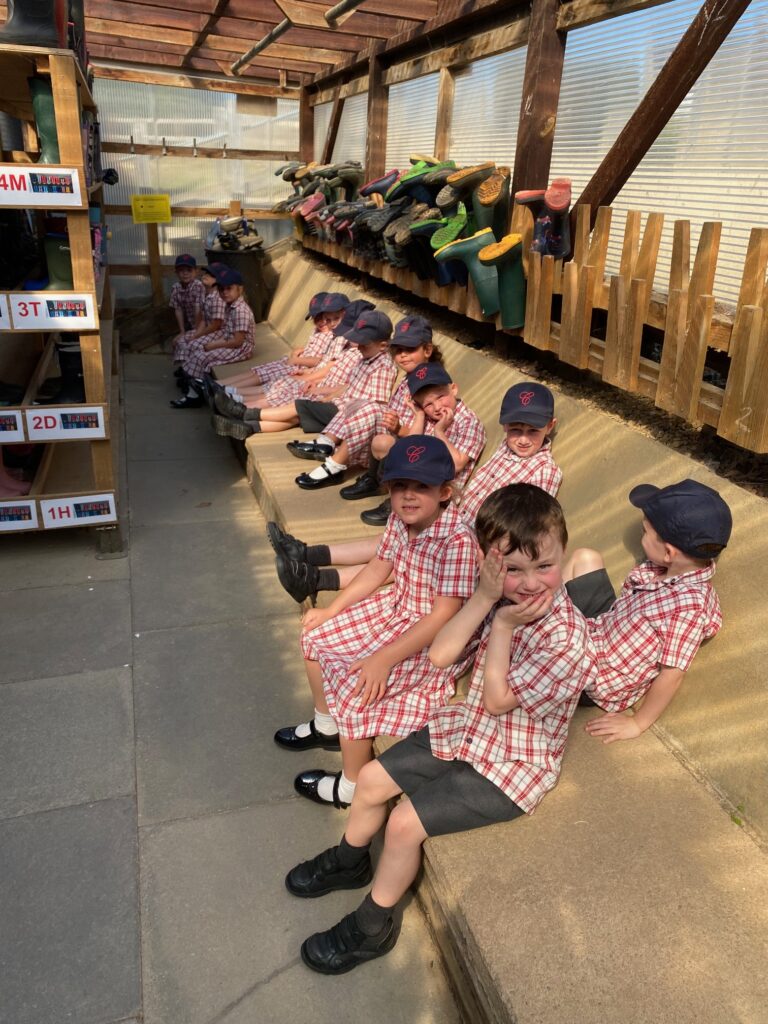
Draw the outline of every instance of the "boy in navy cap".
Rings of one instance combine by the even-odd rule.
[[[717,491],[694,480],[687,479],[663,488],[644,483],[629,493],[629,501],[643,512],[641,544],[647,558],[630,572],[617,599],[598,551],[577,549],[565,570],[566,586],[575,605],[588,617],[592,643],[598,656],[599,672],[595,682],[586,688],[584,703],[596,704],[608,714],[588,721],[586,731],[606,743],[635,738],[654,724],[675,695],[701,643],[721,630],[722,617],[718,598],[710,582],[715,571],[715,558],[727,546],[733,522],[729,508]],[[644,697],[641,708],[631,718],[621,713]]]
[[[392,326],[388,316],[376,310],[368,310],[360,315],[354,326],[346,331],[345,336],[347,342],[359,350],[358,360],[346,383],[334,387],[316,389],[321,393],[318,398],[309,399],[301,398],[292,403],[275,408],[251,409],[243,420],[218,416],[214,417],[214,426],[218,434],[244,439],[256,433],[267,433],[286,430],[300,423],[304,432],[316,432],[323,429],[347,403],[358,400],[384,402],[389,398],[397,371],[388,352]],[[330,474],[339,476],[343,474],[346,467],[331,465]]]
[[[217,273],[217,288],[225,304],[225,318],[221,338],[214,338],[203,343],[198,350],[191,351],[181,367],[190,381],[185,398],[175,400],[170,403],[173,408],[191,408],[204,404],[203,379],[213,366],[240,361],[249,358],[253,351],[255,320],[253,313],[243,297],[243,279],[238,271],[225,266]]]
[[[226,311],[225,304],[219,293],[217,285],[218,276],[225,268],[224,264],[214,262],[209,266],[202,267],[200,279],[205,291],[205,295],[198,324],[194,329],[186,332],[174,346],[173,357],[174,361],[183,364],[187,358],[193,345],[212,340],[218,340],[223,337],[223,327]],[[179,366],[175,371],[175,377],[184,377],[183,367]]]
[[[182,254],[175,259],[175,272],[178,280],[171,289],[169,305],[174,311],[178,328],[178,332],[173,341],[173,347],[183,342],[185,333],[197,327],[205,298],[205,289],[196,272],[197,265],[194,255]]]

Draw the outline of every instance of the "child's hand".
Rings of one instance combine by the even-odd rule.
[[[490,604],[494,604],[501,599],[503,592],[503,586],[506,570],[503,564],[503,556],[497,548],[491,548],[482,558],[482,562],[478,580],[477,590]]]
[[[400,426],[399,416],[393,411],[387,408],[382,415],[382,424],[384,429],[392,433],[397,433]]]
[[[359,671],[358,681],[353,692],[352,696],[362,695],[361,708],[377,702],[384,696],[391,665],[381,652],[377,652],[353,663],[350,667],[350,672]]]
[[[435,425],[435,433],[436,435],[444,438],[455,418],[455,414],[454,410],[447,408],[440,409],[439,417]]]
[[[327,609],[313,608],[306,612],[302,618],[302,630],[307,631],[316,628],[329,620],[332,616]]]
[[[609,713],[598,718],[590,719],[585,726],[585,730],[589,735],[602,740],[605,745],[618,740],[628,740],[636,738],[642,734],[642,730],[634,717],[630,717],[622,713]]]
[[[498,609],[494,617],[494,622],[498,622],[500,626],[512,629],[528,624],[541,618],[548,612],[552,605],[554,597],[553,592],[545,592],[529,599],[515,604],[511,604]]]

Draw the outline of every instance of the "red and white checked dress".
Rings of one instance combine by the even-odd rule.
[[[459,400],[454,413],[454,418],[446,434],[451,444],[468,457],[468,461],[464,468],[455,476],[454,484],[460,488],[464,486],[470,475],[478,458],[482,452],[486,442],[486,433],[482,423],[475,413]],[[427,420],[424,430],[425,434],[433,436],[435,432],[436,424],[431,421]]]
[[[216,320],[222,320],[222,327],[214,331],[207,332],[203,335],[199,336],[203,343],[222,339],[224,335],[223,322],[226,315],[226,304],[220,295],[217,288],[213,287],[206,293],[202,308],[203,321],[207,325]],[[190,345],[197,339],[192,337],[195,331],[186,331],[182,340],[175,344],[173,356],[174,360],[182,362],[186,359]]]
[[[519,707],[501,715],[491,715],[483,705],[484,668],[493,612],[486,620],[481,633],[468,695],[465,700],[437,710],[428,722],[432,754],[440,760],[463,760],[499,788],[526,813],[532,813],[539,802],[558,781],[569,724],[582,690],[596,675],[596,658],[588,638],[587,622],[562,588],[556,594],[550,611],[541,619],[516,629],[512,632],[510,666],[506,681],[521,703]]]
[[[353,406],[346,411],[340,411],[323,431],[346,442],[349,450],[348,466],[367,466],[370,459],[370,446],[374,436],[383,432],[382,416],[385,411],[389,410],[396,413],[402,425],[407,426],[413,418],[413,411],[408,402],[411,393],[404,378],[393,393],[386,404],[372,401]]]
[[[362,357],[358,346],[347,342],[343,338],[335,339],[329,351],[333,350],[336,354],[332,360],[324,356],[320,366],[332,363],[328,373],[320,383],[322,387],[336,387],[347,382],[355,366],[361,361]],[[291,403],[304,395],[305,382],[299,378],[287,377],[270,386],[264,394],[269,405],[273,407]]]
[[[599,674],[586,693],[606,712],[620,712],[631,706],[645,694],[663,666],[687,671],[702,641],[715,635],[722,627],[722,615],[717,595],[710,582],[715,570],[715,563],[668,579],[654,562],[643,561],[630,572],[614,605],[605,613],[588,621],[591,643],[598,657]]]
[[[468,524],[473,527],[478,512],[485,499],[496,490],[510,484],[525,483],[538,486],[555,498],[562,480],[562,472],[553,460],[549,440],[536,454],[523,459],[510,450],[504,438],[489,460],[477,470],[461,495],[459,505],[462,514]]]
[[[200,278],[195,278],[184,287],[179,280],[172,286],[169,303],[171,309],[182,309],[185,330],[191,330],[195,328],[198,312],[202,310],[205,297],[205,288]]]
[[[252,367],[251,372],[258,376],[260,384],[267,386],[292,374],[294,370],[306,369],[302,367],[296,367],[289,363],[289,356],[285,356],[279,359]],[[304,348],[303,355],[308,358],[322,358],[333,338],[332,331],[320,331],[314,328]]]
[[[219,347],[208,351],[203,351],[204,339],[200,339],[190,344],[187,357],[182,366],[189,377],[201,379],[213,366],[236,362],[249,358],[253,351],[255,319],[251,310],[244,298],[240,296],[234,302],[226,304],[225,320],[222,332],[222,341],[229,341],[239,330],[245,333],[244,341],[236,348]]]
[[[445,509],[433,525],[411,541],[406,527],[397,515],[391,515],[376,557],[393,563],[394,586],[371,595],[301,637],[303,657],[320,663],[326,700],[342,736],[349,738],[371,738],[381,734],[405,736],[424,725],[432,711],[452,698],[461,665],[439,670],[430,664],[427,647],[396,665],[390,672],[384,697],[372,706],[360,708],[360,696],[352,697],[359,673],[349,671],[350,664],[390,644],[432,610],[436,596],[467,598],[474,592],[477,569],[476,542],[454,507]]]

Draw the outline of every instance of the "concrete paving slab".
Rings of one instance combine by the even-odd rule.
[[[248,618],[259,618],[269,614],[298,614],[298,606],[280,586],[275,573],[274,554],[265,536],[263,519],[238,520],[228,525],[226,543],[217,537],[212,543],[211,523],[197,523],[137,527],[132,531],[131,554],[133,573],[132,587],[135,631],[143,631]]]
[[[173,367],[170,357],[166,355],[148,355],[140,353],[133,353],[125,352],[122,356],[122,380],[127,381],[135,381],[152,380],[162,376],[172,377]]]
[[[236,519],[252,519],[259,515],[258,506],[235,458],[199,460],[188,458],[176,461],[130,462],[128,468],[131,522],[132,526],[225,521],[228,530]]]
[[[135,808],[133,799],[123,798],[6,820],[0,824],[0,919],[3,923],[0,953],[2,972],[1,1024],[101,1024],[139,1015],[141,1009]]]
[[[191,458],[229,460],[231,456],[231,446],[227,440],[216,435],[211,426],[210,415],[194,416],[185,411],[174,411],[169,409],[167,413],[155,410],[145,415],[132,415],[127,432],[127,457],[131,460],[151,460]]]
[[[298,645],[298,622],[295,615],[141,634],[135,641],[134,675],[140,824],[242,807],[253,803],[293,798],[293,779],[300,770],[315,767],[339,769],[340,755],[334,752],[289,753],[275,748],[272,738],[276,728],[306,720],[311,711],[311,701]]]
[[[133,793],[135,786],[131,670],[121,668],[51,679],[21,682],[0,686],[0,777],[4,780],[0,792],[0,817],[4,818],[69,805],[80,804]]]
[[[0,648],[3,652],[3,682],[13,682],[18,680],[53,677],[127,665],[131,660],[131,631],[128,581],[95,581],[75,586],[44,587],[0,593]]]
[[[180,397],[180,393],[174,384],[173,379],[170,375],[164,378],[135,381],[128,381],[123,384],[124,407],[127,415],[128,422],[132,424],[135,419],[160,414],[175,415],[179,419],[193,420],[202,416],[206,410],[173,410],[169,405],[169,400]]]
[[[458,1017],[423,922],[415,907],[408,908],[401,940],[391,954],[336,980],[312,973],[299,960],[299,944],[312,932],[329,927],[358,904],[365,891],[336,893],[322,899],[297,900],[284,889],[284,875],[297,862],[338,841],[344,817],[304,802],[292,802],[141,829],[141,855],[145,1024],[287,1024],[291,1022],[389,1024],[397,1020],[425,1024],[457,1024]]]
[[[126,559],[101,560],[97,558],[98,546],[94,530],[67,529],[25,534],[19,534],[2,537],[2,572],[0,576],[0,591],[6,591],[71,584],[90,584],[94,581],[128,579],[129,565]]]

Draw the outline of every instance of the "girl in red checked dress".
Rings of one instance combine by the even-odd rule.
[[[173,354],[174,362],[183,363],[188,356],[190,345],[194,342],[200,340],[204,342],[219,342],[223,337],[223,328],[226,312],[226,304],[218,292],[216,273],[225,269],[224,265],[215,263],[208,267],[202,267],[200,279],[205,289],[205,296],[202,306],[202,317],[199,324],[194,329],[176,337]],[[175,373],[176,376],[183,376],[183,369],[179,368]]]
[[[217,277],[217,286],[221,297],[226,305],[224,325],[221,338],[210,341],[201,338],[191,344],[182,368],[189,380],[189,386],[185,397],[171,402],[173,408],[191,408],[203,405],[203,379],[213,366],[246,360],[253,352],[255,319],[251,310],[243,297],[243,282],[241,274],[235,270],[226,267]]]
[[[274,737],[279,746],[294,750],[342,748],[342,771],[335,774],[319,771],[303,772],[294,780],[299,794],[315,801],[346,808],[351,800],[359,770],[372,758],[372,741],[378,734],[406,735],[422,726],[432,712],[446,704],[454,692],[461,665],[439,669],[430,664],[427,650],[435,635],[473,592],[476,575],[476,543],[450,500],[455,468],[446,444],[434,436],[414,435],[398,440],[392,448],[383,476],[389,483],[393,512],[377,553],[352,584],[327,609],[310,611],[305,617],[302,650],[315,705],[313,721],[279,730]],[[393,587],[379,590],[392,573]]]

